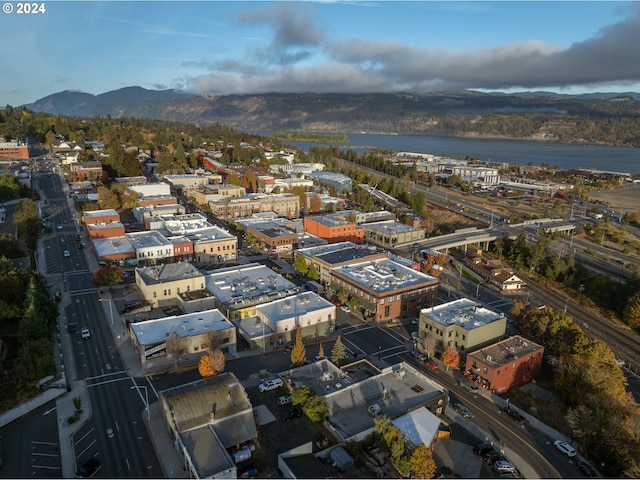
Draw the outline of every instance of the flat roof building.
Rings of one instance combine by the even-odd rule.
[[[493,343],[504,335],[506,327],[506,316],[500,312],[487,309],[476,301],[468,298],[462,298],[450,302],[421,309],[420,316],[418,334],[420,344],[430,354],[434,353],[434,349],[442,351],[448,346],[455,348],[460,352],[463,357],[469,352]]]
[[[200,352],[207,353],[211,341],[206,337],[210,333],[214,335],[217,345],[224,353],[236,354],[236,329],[217,308],[209,310],[143,321],[129,324],[132,343],[138,352],[143,368],[148,360],[159,357],[176,358]]]
[[[141,268],[136,268],[135,273],[135,277],[136,283],[146,301],[150,303],[153,308],[159,307],[172,306],[177,304],[180,293],[184,292],[204,290],[205,284],[204,275],[190,263],[186,262],[181,262]]]
[[[331,280],[330,287],[335,291],[344,291],[351,297],[357,298],[364,311],[365,319],[382,322],[387,322],[400,318],[410,318],[417,317],[422,307],[433,305],[436,300],[438,285],[438,279],[429,275],[425,274],[389,259],[380,259],[334,268],[331,272]]]
[[[412,244],[425,238],[425,228],[414,227],[392,220],[388,221],[383,221],[363,224],[362,227],[364,231],[364,237],[366,241],[379,245],[386,248],[395,248],[401,245]]]
[[[281,298],[295,294],[298,290],[297,286],[265,265],[254,263],[242,265],[209,271],[206,276],[206,289],[218,300],[216,305],[231,321],[257,315],[257,306]]]

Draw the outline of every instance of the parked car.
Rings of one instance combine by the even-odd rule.
[[[466,418],[472,418],[473,416],[466,406],[461,403],[454,403],[452,407],[460,413],[460,414]]]
[[[277,401],[278,405],[285,405],[292,404],[293,402],[293,397],[289,395],[287,396],[283,396],[279,397]]]
[[[459,386],[460,386],[468,390],[473,393],[477,393],[479,389],[479,388],[476,384],[469,380],[461,380],[458,382]]]
[[[513,464],[509,463],[511,462],[500,460],[498,460],[493,463],[493,468],[496,472],[501,473],[516,473],[516,469]]]
[[[121,314],[126,314],[139,308],[142,307],[142,304],[137,302],[135,303],[125,304],[125,306],[121,312]]]
[[[416,359],[422,362],[425,362],[427,359],[427,357],[422,353],[418,351],[413,351],[412,354]]]
[[[598,475],[596,470],[589,464],[581,460],[576,462],[577,467],[586,478],[594,478]]]
[[[428,360],[425,362],[425,366],[433,370],[437,370],[439,369],[439,365],[433,361],[432,360]]]
[[[258,385],[258,389],[261,393],[267,391],[273,390],[279,388],[283,387],[283,383],[282,379],[278,378],[274,378],[274,379],[265,380],[265,381]]]
[[[345,312],[347,313],[351,313],[349,312],[351,311],[349,307],[345,305],[341,305],[343,306],[340,306],[340,309]]]
[[[77,323],[69,323],[67,326],[67,331],[70,333],[75,333],[77,330]]]
[[[76,474],[76,478],[89,478],[94,476],[100,466],[100,461],[95,457],[91,457],[77,470]]]
[[[91,333],[89,328],[85,327],[84,326],[81,330],[81,335],[82,339],[88,339],[91,337]]]
[[[572,457],[576,456],[577,452],[572,446],[565,442],[561,440],[556,440],[555,442],[554,440],[554,445],[563,453],[570,457]]]
[[[474,453],[482,457],[483,456],[489,452],[494,451],[494,447],[491,443],[485,442],[481,442],[483,443],[476,444],[473,448]]]
[[[294,406],[291,408],[286,412],[282,415],[281,420],[287,422],[294,418],[300,417],[304,414],[303,413],[302,409],[298,406]]]
[[[515,420],[522,424],[525,424],[526,420],[526,419],[523,415],[518,412],[513,408],[509,406],[507,406],[502,409],[502,411],[510,416]]]

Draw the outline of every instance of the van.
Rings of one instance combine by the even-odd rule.
[[[283,383],[282,379],[278,378],[273,378],[275,379],[269,379],[258,385],[258,391],[263,392],[272,390],[283,387]]]
[[[278,398],[277,403],[281,406],[291,404],[293,403],[293,397],[289,395],[287,396],[282,396]]]

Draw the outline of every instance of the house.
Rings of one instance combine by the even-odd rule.
[[[197,270],[193,265],[187,262],[182,262],[178,263],[168,264],[151,267],[136,268],[135,273],[135,281],[143,297],[153,308],[171,306],[176,305],[181,292],[204,290],[204,275]]]
[[[162,409],[163,417],[175,446],[187,469],[190,478],[237,478],[237,468],[234,454],[239,448],[253,446],[258,436],[252,407],[245,389],[237,378],[231,373],[225,372],[211,378],[179,386],[159,392],[159,399]]]
[[[497,259],[490,259],[483,255],[480,249],[476,255],[467,255],[464,260],[468,267],[482,277],[487,282],[495,286],[503,292],[507,293],[520,291],[522,287],[526,286],[525,282],[516,274],[514,269],[503,265],[501,261]]]
[[[317,216],[304,216],[304,231],[321,238],[325,239],[330,243],[336,243],[348,241],[359,244],[363,243],[364,235],[364,229],[355,223],[355,218],[347,217],[342,213]]]
[[[525,338],[517,335],[479,349],[467,354],[465,365],[466,375],[483,387],[499,393],[507,392],[512,388],[520,387],[538,378],[542,364],[544,352],[544,347]]]

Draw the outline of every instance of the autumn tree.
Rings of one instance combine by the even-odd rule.
[[[110,266],[103,267],[98,269],[93,273],[92,282],[96,287],[108,286],[110,287],[118,284],[123,282],[124,276],[124,272],[119,266]]]
[[[174,331],[167,337],[166,342],[166,351],[168,356],[173,357],[174,361],[174,365],[177,366],[177,361],[181,355],[188,353],[189,338],[182,336],[178,333]]]
[[[331,353],[331,361],[337,365],[347,358],[347,353],[340,336],[338,336],[335,343]]]
[[[323,358],[325,358],[325,354],[323,345],[324,344],[320,343],[318,355],[318,357]]]
[[[303,342],[302,332],[302,328],[298,327],[296,330],[295,342],[291,352],[291,359],[292,363],[296,366],[300,366],[306,364],[306,351],[305,346]]]
[[[435,477],[437,466],[431,451],[424,443],[421,443],[413,452],[409,460],[412,478],[425,479],[430,479]]]
[[[101,209],[113,209],[118,210],[121,206],[120,200],[117,195],[108,188],[104,186],[99,186],[97,190],[98,196],[98,203]]]
[[[348,299],[348,295],[346,291],[342,290],[339,290],[336,294],[336,296],[338,300],[341,304],[345,304],[346,303]]]
[[[449,367],[453,368],[457,368],[460,362],[460,354],[455,348],[451,346],[447,346],[442,354],[442,358],[448,369]]]
[[[639,291],[629,297],[625,306],[623,310],[623,318],[624,322],[636,332],[640,332],[640,291]]]
[[[312,195],[309,202],[309,211],[312,213],[316,213],[321,212],[322,208],[322,200],[319,194],[315,193],[317,194]]]
[[[203,378],[208,378],[213,377],[216,373],[212,366],[211,358],[210,355],[205,355],[200,358],[198,370],[200,374]]]

